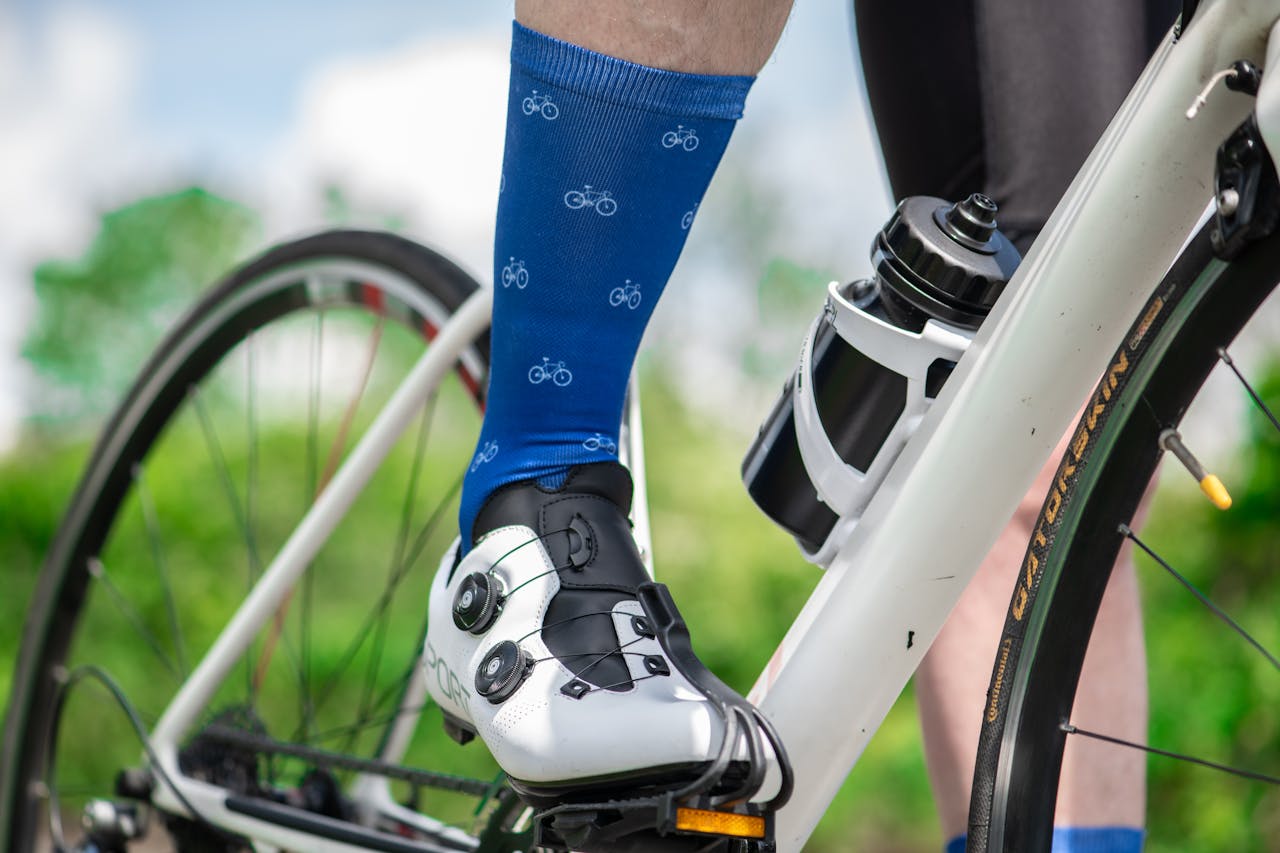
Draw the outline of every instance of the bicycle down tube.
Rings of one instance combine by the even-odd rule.
[[[922,424],[786,636],[750,695],[779,729],[796,771],[796,791],[777,821],[779,850],[796,851],[801,847],[922,657],[1036,474],[1105,369],[1125,330],[1191,231],[1211,195],[1214,151],[1254,104],[1250,97],[1217,89],[1194,121],[1185,119],[1186,108],[1212,74],[1240,58],[1261,62],[1277,4],[1220,0],[1201,7],[1180,41],[1168,40],[1154,56]],[[956,503],[975,509],[958,518]]]

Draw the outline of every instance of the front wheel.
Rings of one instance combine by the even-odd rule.
[[[1138,765],[1148,767],[1148,850],[1272,848],[1278,810],[1273,787],[1234,775],[1240,771],[1263,775],[1273,786],[1280,775],[1280,728],[1259,723],[1280,697],[1280,664],[1250,644],[1275,649],[1276,519],[1280,514],[1280,424],[1273,416],[1280,393],[1280,367],[1272,360],[1268,379],[1253,382],[1226,350],[1273,290],[1280,275],[1280,235],[1256,243],[1229,264],[1213,257],[1207,227],[1188,245],[1127,334],[1077,427],[1042,510],[1009,608],[990,682],[970,806],[969,851],[1049,851],[1064,748],[1136,750]],[[1138,709],[1111,708],[1107,725],[1091,729],[1073,715],[1077,686],[1093,626],[1118,553],[1128,543],[1154,556],[1139,566],[1151,671],[1149,745],[1117,734]],[[1235,507],[1223,513],[1197,492],[1186,498],[1161,497],[1142,532],[1132,533],[1133,516],[1176,429],[1183,446],[1208,462],[1227,464],[1237,491]],[[1167,569],[1177,571],[1240,625],[1248,641],[1227,628]],[[1196,485],[1179,460],[1165,463],[1170,486]],[[1251,436],[1254,448],[1232,468],[1221,452]],[[1205,423],[1205,416],[1248,413],[1241,423]],[[1160,522],[1161,503],[1184,507],[1176,518]],[[1146,757],[1149,746],[1165,754]],[[1233,391],[1240,407],[1228,406]]]
[[[596,204],[596,211],[602,216],[612,216],[617,210],[617,202],[611,198],[601,198]]]
[[[117,788],[124,771],[143,767],[140,741],[211,645],[406,372],[477,285],[451,262],[413,243],[390,235],[340,230],[272,249],[219,283],[162,343],[103,432],[45,563],[28,614],[5,721],[0,768],[0,850],[81,849],[94,838],[78,838],[80,817],[92,803],[148,801],[147,784]],[[429,579],[456,532],[457,493],[478,432],[487,367],[487,336],[468,346],[317,555],[200,714],[200,721],[178,748],[182,772],[218,786],[248,809],[284,815],[293,825],[328,824],[366,849],[393,849],[407,838],[436,849],[472,849],[476,797],[489,800],[497,767],[481,752],[458,756],[440,730],[439,710],[424,709],[420,661]],[[209,824],[164,815],[168,845],[183,852],[240,846]],[[501,850],[528,849],[527,838]],[[453,775],[432,771],[445,761]]]

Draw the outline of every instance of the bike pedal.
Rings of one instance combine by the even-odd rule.
[[[670,794],[655,797],[587,804],[566,804],[541,811],[534,815],[535,845],[554,850],[588,853],[683,853],[695,851],[713,851],[717,853],[776,853],[773,813],[752,805],[742,805],[732,810],[708,807],[706,803],[692,804],[675,800]]]
[[[457,743],[464,746],[476,738],[476,732],[472,728],[457,718],[444,712],[442,725],[446,734]]]

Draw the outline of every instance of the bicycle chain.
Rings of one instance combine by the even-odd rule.
[[[249,747],[264,754],[283,755],[306,760],[318,766],[365,772],[426,787],[431,787],[476,796],[484,796],[493,792],[496,783],[430,771],[414,769],[374,759],[368,759],[336,753],[310,746],[277,741],[272,737],[214,724],[202,731],[203,736],[219,742]]]

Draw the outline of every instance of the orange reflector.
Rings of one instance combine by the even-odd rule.
[[[676,830],[738,837],[765,838],[766,823],[764,817],[679,807],[676,813]]]

